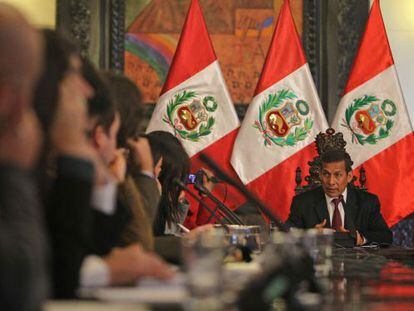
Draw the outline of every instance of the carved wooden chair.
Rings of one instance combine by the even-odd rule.
[[[296,184],[295,191],[296,194],[310,190],[317,187],[321,185],[319,169],[321,165],[321,155],[328,151],[337,150],[341,150],[345,151],[346,142],[343,138],[343,136],[341,132],[335,133],[334,129],[330,128],[324,133],[322,132],[317,135],[315,140],[316,142],[316,147],[318,154],[313,160],[308,162],[309,168],[309,175],[305,176],[304,180],[308,184],[302,185],[303,178],[302,177],[302,170],[299,166],[296,170],[295,179]],[[355,175],[351,183],[353,186],[366,191],[366,175],[365,170],[362,166],[359,170],[359,179]],[[358,184],[355,183],[358,181]]]

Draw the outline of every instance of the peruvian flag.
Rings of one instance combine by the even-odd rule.
[[[413,130],[401,90],[380,9],[379,0],[374,0],[363,37],[347,84],[332,125],[338,131],[343,132],[347,145],[347,150],[353,159],[355,171],[362,165],[366,170],[368,190],[378,195],[382,204],[381,211],[389,227],[414,211],[414,139]]]
[[[237,176],[230,165],[230,157],[233,144],[240,124],[233,104],[228,91],[207,30],[200,6],[197,0],[192,0],[183,28],[179,42],[164,86],[146,131],[150,132],[158,130],[171,132],[181,141],[191,159],[193,173],[202,166],[199,156],[200,153],[205,153],[218,163],[225,171],[233,176]],[[214,193],[226,203],[232,202],[236,206],[239,202],[240,198],[231,187],[222,186],[218,185]],[[191,204],[191,211],[193,216],[197,216],[196,204]]]
[[[252,101],[249,107],[235,142],[231,159],[231,163],[244,184],[253,191],[284,221],[288,217],[291,200],[294,195],[295,183],[295,171],[298,166],[304,169],[308,167],[307,162],[316,155],[314,139],[317,134],[327,128],[327,124],[295,26],[289,5],[289,1],[285,0],[280,12],[278,20],[265,63]]]

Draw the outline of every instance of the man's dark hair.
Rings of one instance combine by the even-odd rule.
[[[43,71],[38,81],[34,92],[33,105],[45,133],[48,133],[50,125],[52,124],[58,104],[59,98],[59,86],[69,69],[71,56],[79,56],[79,50],[76,44],[64,33],[48,29],[43,29],[42,33],[44,40],[44,65]]]
[[[41,153],[36,172],[39,188],[40,195],[45,202],[48,200],[51,188],[51,179],[48,173],[53,166],[50,162],[50,152],[52,147],[50,130],[56,115],[55,115],[59,105],[60,95],[60,85],[70,70],[71,57],[80,56],[78,47],[71,38],[64,33],[48,29],[43,29],[42,33],[44,40],[44,66],[40,77],[34,90],[33,105],[35,111],[39,119],[46,138]]]
[[[350,156],[346,151],[338,150],[334,150],[323,153],[321,156],[321,168],[323,163],[330,163],[344,161],[345,163],[345,168],[347,173],[348,173],[353,170],[352,169],[353,161],[352,161]]]
[[[100,75],[100,74],[93,64],[88,59],[84,58],[82,60],[82,75],[91,86],[94,92],[93,97],[88,100],[88,113],[90,118],[96,117],[96,122],[95,127],[102,126],[104,130],[108,133],[111,126],[115,119],[115,113],[116,113],[114,100],[107,82],[104,77]]]
[[[118,146],[124,147],[128,146],[126,142],[128,138],[133,138],[138,137],[141,131],[142,124],[141,123],[144,113],[144,109],[142,103],[141,93],[135,83],[127,77],[123,75],[108,71],[104,71],[103,75],[108,81],[111,87],[111,91],[116,99],[115,102],[116,107],[120,115],[121,125],[117,137]]]

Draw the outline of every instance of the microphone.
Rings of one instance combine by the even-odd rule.
[[[219,183],[223,183],[221,182],[223,181],[218,178],[214,176],[208,177],[207,175],[207,180],[215,184]]]
[[[321,290],[314,276],[313,261],[307,252],[301,246],[288,248],[286,252],[280,253],[273,250],[279,260],[273,260],[273,257],[268,258],[274,265],[255,278],[240,292],[237,304],[240,310],[269,310],[275,298],[282,298],[286,301],[287,309],[305,309],[305,304],[297,299],[299,291],[303,284],[307,284],[309,293],[316,294],[320,297]],[[210,167],[220,179],[238,189],[246,198],[252,202],[268,217],[277,225],[280,231],[287,232],[289,231],[288,227],[275,215],[254,195],[242,184],[229,176],[210,158],[206,155],[202,153],[199,158]],[[275,284],[281,284],[281,287]]]
[[[229,208],[210,192],[205,186],[201,184],[195,183],[194,186],[199,192],[204,194],[208,197],[216,204],[223,216],[224,217],[231,223],[235,223],[241,225],[245,225],[245,223]],[[231,221],[228,220],[231,218]]]
[[[224,182],[215,176],[208,176],[208,175],[203,169],[199,169],[196,173],[192,174],[189,174],[189,178],[190,177],[194,180],[190,180],[189,184],[190,183],[199,183],[197,184],[203,183],[203,176],[205,176],[208,182],[211,182],[215,184]]]
[[[200,203],[202,207],[206,209],[218,222],[224,229],[227,233],[229,233],[229,229],[227,225],[222,221],[220,217],[218,217],[215,211],[214,211],[203,201],[190,189],[179,179],[175,177],[174,182],[175,184],[185,191],[198,202]]]
[[[202,153],[200,155],[200,160],[209,166],[221,180],[233,186],[241,192],[245,197],[256,205],[260,210],[264,214],[272,221],[274,222],[278,229],[285,232],[289,231],[288,227],[282,222],[281,222],[280,218],[275,215],[254,195],[242,184],[229,176],[209,157],[206,154]]]

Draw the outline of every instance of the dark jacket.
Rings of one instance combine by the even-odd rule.
[[[101,256],[108,255],[113,248],[124,246],[122,239],[122,234],[132,220],[132,212],[117,196],[116,207],[114,213],[109,215],[92,208],[93,229],[92,238],[92,244],[91,253]]]
[[[118,188],[118,197],[121,202],[131,210],[132,219],[122,233],[122,244],[125,246],[130,245],[137,242],[141,244],[145,251],[154,251],[154,238],[152,230],[152,222],[146,210],[143,196],[133,179],[130,175],[127,175],[125,180]]]
[[[344,207],[345,213],[345,228],[353,232],[356,230],[365,237],[369,243],[375,242],[382,244],[392,244],[392,233],[385,222],[380,212],[380,202],[376,195],[348,186],[346,203]],[[321,223],[325,218],[327,221],[326,227],[329,228],[331,227],[329,214],[324,193],[322,187],[305,192],[294,197],[291,206],[290,214],[286,223],[289,227],[294,227],[306,229],[315,227],[315,225]]]
[[[52,254],[53,298],[71,298],[75,297],[75,291],[79,285],[79,272],[84,258],[89,254],[92,243],[91,239],[92,221],[92,210],[90,206],[94,169],[91,163],[82,159],[70,157],[60,157],[57,161],[56,177],[53,184],[50,197],[47,203],[46,217],[48,225]]]
[[[141,195],[143,203],[143,207],[145,210],[151,224],[155,221],[156,216],[158,212],[158,207],[160,203],[161,196],[155,179],[140,173],[135,173],[131,175]]]
[[[5,310],[40,310],[42,302],[47,298],[48,280],[46,266],[47,249],[46,236],[44,230],[43,215],[34,181],[28,172],[17,167],[0,164],[0,309]]]
[[[47,211],[46,215],[51,243],[52,255],[53,298],[76,298],[76,290],[79,286],[80,269],[86,256],[91,255],[107,255],[113,247],[121,246],[121,235],[131,218],[131,211],[118,200],[115,213],[110,216],[91,208],[91,197],[93,186],[93,179],[94,169],[92,163],[82,159],[68,156],[60,156],[57,161],[56,175],[54,179],[50,197],[47,203]]]

